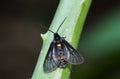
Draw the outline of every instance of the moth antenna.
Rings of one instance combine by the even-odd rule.
[[[56,33],[51,30],[47,28],[42,26],[43,25],[39,25],[43,28],[44,28],[53,33]]]
[[[66,16],[60,25],[56,32],[57,33],[59,30],[62,24],[63,24],[67,17]],[[48,31],[52,32],[52,33],[56,33],[51,30],[49,29],[48,29]],[[42,26],[43,25],[39,25],[43,27],[43,28],[47,29],[47,28]]]
[[[62,24],[63,24],[67,17],[64,18],[64,19],[57,30],[56,33],[58,32]]]
[[[54,34],[56,32],[51,31],[53,30],[48,29],[48,31],[52,32]]]

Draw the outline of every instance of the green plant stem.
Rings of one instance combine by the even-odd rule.
[[[67,17],[67,18],[60,29],[58,33],[61,35],[59,36],[66,37],[65,39],[74,47],[77,48],[77,46],[80,36],[84,22],[89,8],[92,0],[60,0],[60,2],[57,10],[51,25],[49,29],[55,32],[56,32],[59,26],[65,17]],[[33,74],[32,79],[69,79],[69,78],[71,71],[71,65],[69,65],[64,69],[57,68],[55,71],[49,73],[45,73],[43,70],[43,65],[45,58],[46,55],[50,44],[53,38],[53,34],[52,33],[48,31],[47,33],[42,35],[43,40],[43,44],[40,54],[35,70]]]

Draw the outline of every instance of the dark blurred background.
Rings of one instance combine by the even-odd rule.
[[[40,27],[41,23],[44,26],[49,27],[59,3],[59,1],[57,0],[46,1],[44,0],[9,0],[7,1],[1,1],[0,4],[0,79],[30,79],[34,70],[39,54],[42,44],[42,40],[40,36],[40,33],[44,33],[48,30]],[[85,63],[81,65],[73,67],[72,73],[71,75],[72,79],[120,79],[120,48],[120,0],[93,0],[90,9],[88,13],[80,40],[78,49],[82,54],[85,58]]]

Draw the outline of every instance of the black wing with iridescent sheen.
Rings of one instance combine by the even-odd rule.
[[[82,55],[79,54],[77,50],[72,47],[66,40],[63,40],[63,43],[66,49],[66,51],[68,54],[67,61],[72,64],[77,65],[78,64],[82,64],[84,61],[84,57],[83,59]]]
[[[49,49],[47,53],[47,55],[44,62],[44,71],[46,72],[50,72],[56,69],[57,67],[57,66],[54,61],[53,58],[52,54],[53,56],[53,51],[54,45],[53,47],[54,43],[52,42]]]

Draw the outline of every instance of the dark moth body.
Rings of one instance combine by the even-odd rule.
[[[54,40],[53,40],[53,44],[55,48],[54,50],[55,52],[53,52],[53,58],[55,60],[56,65],[59,67],[62,68],[66,66],[66,63],[67,63],[67,56],[68,56],[67,53],[64,53],[65,52],[65,48],[63,43],[63,38],[60,37],[57,33],[56,34],[54,34]],[[57,53],[56,53],[57,52]]]
[[[74,64],[74,65],[81,64],[82,64],[84,60],[82,56],[67,42],[63,37],[60,37],[58,33],[54,33],[54,38],[50,45],[50,47],[47,53],[47,55],[45,59],[44,66],[44,71],[46,72],[50,72],[54,70],[58,67],[61,68],[65,68],[67,63]]]

